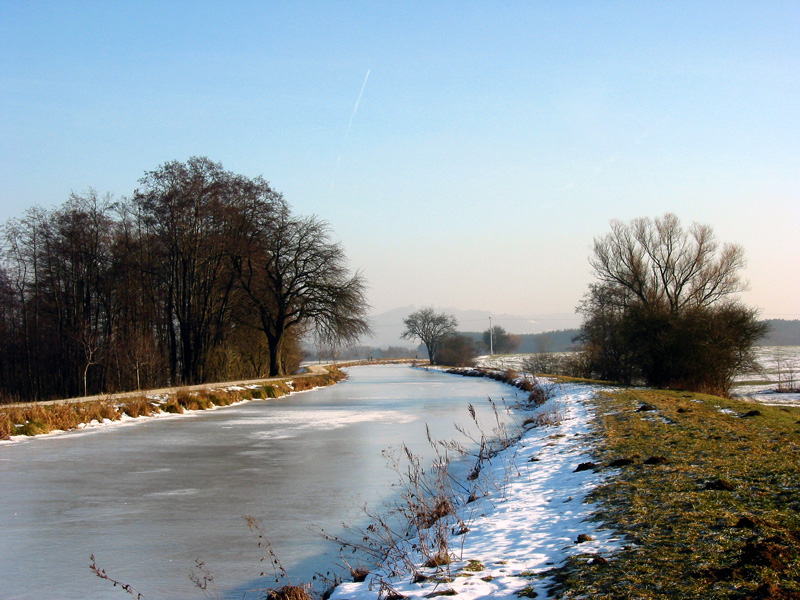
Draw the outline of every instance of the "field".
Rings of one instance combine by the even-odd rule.
[[[601,393],[595,399],[597,413],[594,463],[609,476],[587,499],[595,504],[594,518],[626,540],[624,547],[607,561],[594,561],[592,556],[575,556],[553,573],[558,582],[554,594],[560,598],[695,598],[742,599],[747,598],[800,599],[800,479],[800,407],[754,406],[751,402],[693,394],[629,388]]]
[[[758,347],[756,350],[761,370],[746,374],[739,378],[735,390],[735,396],[750,398],[765,404],[788,405],[800,406],[800,346],[773,346],[769,347]]]
[[[765,404],[789,406],[800,406],[800,346],[767,346],[755,348],[760,369],[741,375],[735,384],[733,396],[748,399]],[[523,371],[526,363],[532,358],[538,358],[545,364],[556,362],[568,357],[571,353],[567,352],[544,354],[520,354],[485,356],[478,358],[479,366]]]

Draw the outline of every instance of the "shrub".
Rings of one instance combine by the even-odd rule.
[[[543,374],[562,374],[571,375],[569,365],[568,355],[564,353],[546,352],[541,352],[532,355],[524,361],[523,367],[527,372]]]
[[[436,355],[435,363],[439,365],[447,365],[457,367],[470,367],[474,366],[474,360],[478,353],[477,345],[474,340],[466,336],[458,334],[449,334],[441,339]]]
[[[532,379],[528,380],[530,384],[530,390],[527,399],[527,405],[534,407],[538,407],[543,405],[555,395],[557,388],[555,384],[545,382],[532,375]]]
[[[154,412],[152,404],[145,398],[138,398],[125,402],[120,408],[121,412],[122,412],[130,417],[136,418],[142,416],[151,416]]]

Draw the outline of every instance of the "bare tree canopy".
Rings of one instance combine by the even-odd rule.
[[[644,304],[664,306],[671,312],[675,313],[689,307],[706,307],[730,295],[744,290],[746,286],[739,276],[739,272],[745,265],[743,247],[732,244],[719,245],[710,226],[693,224],[687,230],[682,227],[677,216],[669,213],[657,219],[640,218],[627,223],[615,220],[611,224],[611,232],[594,240],[594,256],[589,260],[599,281],[614,287]]]
[[[350,275],[346,265],[346,256],[341,245],[332,241],[328,224],[315,217],[294,217],[282,210],[275,218],[270,218],[254,229],[264,233],[252,238],[253,245],[248,253],[233,259],[239,282],[253,306],[258,317],[257,326],[266,336],[270,350],[270,375],[282,374],[281,354],[284,337],[288,331],[304,332],[311,330],[320,342],[327,345],[352,343],[371,331],[366,316],[369,307],[366,301],[366,282],[360,273]]]
[[[629,383],[640,381],[659,387],[673,387],[727,395],[737,374],[753,365],[752,347],[766,331],[765,326],[757,321],[757,311],[744,306],[731,296],[746,288],[738,273],[744,267],[744,251],[739,245],[717,243],[710,226],[694,224],[685,230],[675,215],[667,214],[654,220],[644,218],[625,223],[613,220],[610,233],[595,240],[594,253],[590,260],[598,281],[591,286],[578,310],[584,317],[581,334],[589,375]]]
[[[402,339],[410,340],[419,339],[425,344],[428,352],[430,364],[436,364],[436,356],[438,347],[442,339],[447,335],[455,332],[457,322],[454,316],[444,313],[437,313],[430,307],[421,309],[413,313],[403,320],[405,329],[401,336]]]
[[[185,163],[172,161],[147,174],[140,180],[141,188],[136,191],[133,201],[146,241],[147,262],[141,268],[163,294],[163,321],[169,340],[171,374],[173,381],[190,382],[204,381],[208,378],[207,367],[212,349],[224,336],[230,320],[230,305],[233,299],[234,279],[229,259],[229,251],[233,245],[238,251],[244,247],[235,244],[240,235],[240,213],[256,206],[272,211],[288,210],[282,198],[261,178],[249,179],[224,170],[221,165],[203,157],[193,157]]]

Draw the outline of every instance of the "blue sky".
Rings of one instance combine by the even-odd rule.
[[[412,304],[523,314],[572,313],[592,278],[588,262],[593,237],[606,233],[609,221],[674,212],[686,223],[710,223],[721,240],[743,244],[748,257],[746,302],[761,308],[764,317],[800,318],[800,109],[800,2],[28,2],[0,1],[0,221],[19,216],[31,205],[54,206],[90,187],[122,197],[132,194],[141,175],[167,161],[205,155],[237,173],[265,176],[300,214],[314,213],[329,221],[355,268],[362,269],[371,285],[370,298],[376,312]]]

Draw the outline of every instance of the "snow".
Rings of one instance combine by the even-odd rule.
[[[556,403],[563,416],[560,425],[530,428],[517,444],[495,456],[481,474],[492,471],[484,498],[462,506],[460,515],[470,531],[465,534],[452,536],[449,547],[458,560],[438,569],[421,567],[419,571],[432,578],[415,584],[410,573],[394,578],[381,571],[372,572],[363,583],[340,583],[331,597],[335,600],[376,600],[383,585],[408,598],[423,598],[451,590],[463,599],[494,598],[517,599],[524,588],[527,596],[547,597],[548,578],[538,575],[563,563],[569,556],[578,554],[601,555],[609,561],[622,542],[597,522],[589,519],[593,507],[585,501],[587,495],[609,474],[590,470],[575,472],[577,465],[590,461],[589,423],[592,417],[592,407],[587,401],[599,388],[583,384],[566,384],[559,386],[557,394],[542,408],[547,411],[549,403]],[[590,536],[592,541],[575,543],[581,533]]]
[[[775,346],[773,347],[756,347],[755,352],[759,367],[755,372],[744,374],[737,379],[740,383],[734,387],[733,396],[769,405],[784,406],[800,406],[800,376],[800,346]],[[755,380],[759,383],[748,383]],[[784,391],[778,391],[781,387]]]

